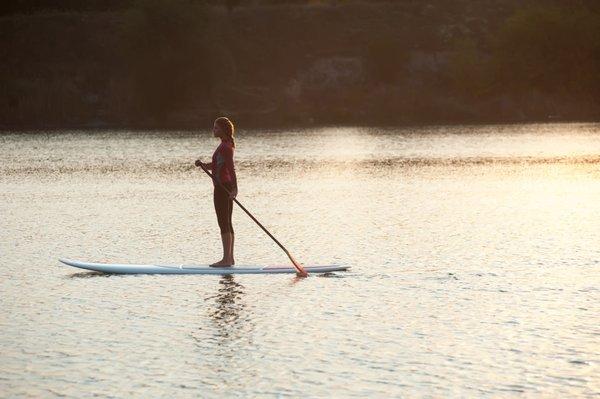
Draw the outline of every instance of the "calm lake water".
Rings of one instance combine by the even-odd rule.
[[[0,135],[0,248],[3,276],[0,282],[0,396],[213,397],[400,397],[598,397],[600,393],[600,124],[530,125],[430,127],[395,129],[337,128],[268,132],[239,130],[236,157],[241,200],[303,264],[350,264],[351,271],[300,280],[291,275],[195,276],[116,276],[82,272],[58,263],[59,256],[94,261],[146,263],[209,263],[220,259],[220,239],[212,205],[212,182],[191,164],[200,155],[207,161],[218,143],[208,133],[111,131]],[[288,264],[285,254],[239,209],[234,210],[237,264]]]

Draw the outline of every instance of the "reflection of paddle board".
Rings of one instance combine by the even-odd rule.
[[[215,275],[238,274],[276,274],[281,273],[296,274],[296,269],[292,266],[238,266],[222,268],[217,268],[199,265],[148,265],[95,263],[84,262],[66,259],[58,259],[63,263],[75,267],[83,269],[107,273],[122,274],[210,274]],[[325,266],[305,266],[307,273],[323,273],[348,270],[349,266],[330,265]]]

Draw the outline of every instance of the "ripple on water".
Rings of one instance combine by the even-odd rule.
[[[210,181],[192,169],[190,161],[213,152],[214,141],[188,134],[135,134],[123,132],[49,134],[40,136],[0,135],[0,175],[0,248],[6,278],[0,280],[0,338],[3,346],[0,365],[0,389],[10,396],[165,396],[192,397],[277,396],[406,397],[525,396],[593,397],[600,390],[598,365],[599,309],[597,223],[600,218],[598,167],[600,149],[598,125],[583,124],[415,128],[396,131],[368,129],[318,129],[313,131],[240,134],[238,156],[241,200],[301,262],[313,264],[341,263],[352,266],[349,272],[299,279],[292,276],[119,276],[77,271],[57,263],[57,257],[143,263],[206,263],[217,259],[221,247],[213,213]],[[259,264],[287,264],[287,256],[237,209],[234,213],[237,261]]]

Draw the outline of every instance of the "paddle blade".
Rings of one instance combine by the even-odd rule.
[[[288,255],[293,264],[297,271],[297,276],[302,277],[308,277],[308,274],[302,265],[298,262],[288,253]]]

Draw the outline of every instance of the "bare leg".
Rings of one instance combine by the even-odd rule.
[[[235,235],[232,231],[231,236],[231,243],[229,255],[229,260],[231,261],[231,265],[235,265],[234,254],[234,247]]]
[[[232,265],[232,260],[229,255],[232,253],[232,249],[233,239],[232,234],[230,232],[221,234],[223,250],[223,257],[221,261],[214,263],[209,266],[216,267],[228,267]]]

